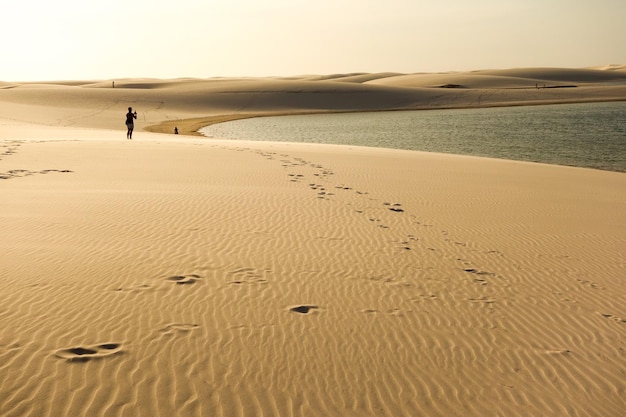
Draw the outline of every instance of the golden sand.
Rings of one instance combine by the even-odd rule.
[[[110,82],[0,85],[0,417],[33,416],[621,416],[626,406],[626,280],[626,174],[511,161],[406,151],[325,145],[212,140],[191,136],[145,132],[149,125],[169,133],[174,125],[186,133],[216,118],[275,113],[449,107],[546,102],[626,99],[623,72],[611,70],[613,79],[604,79],[602,70],[553,71],[529,70],[477,75],[480,86],[470,85],[472,74],[305,77],[289,79],[191,80],[117,80],[113,90]],[[552,83],[578,83],[574,88],[514,88],[500,78],[520,78],[520,73]],[[123,116],[129,105],[139,112],[134,140],[126,141]],[[467,88],[428,87],[432,84],[468,84]]]

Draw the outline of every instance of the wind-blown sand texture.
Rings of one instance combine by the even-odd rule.
[[[312,79],[127,81],[59,84],[1,84],[0,103],[0,417],[27,416],[621,416],[626,406],[626,175],[622,173],[420,152],[323,145],[230,141],[142,132],[147,125],[202,117],[283,112],[472,106],[547,101],[626,99],[624,69],[561,71],[572,77],[556,79],[555,70],[519,70],[440,75],[360,75]],[[123,118],[128,105],[140,112],[134,141],[126,141]],[[496,88],[498,77],[528,79],[533,88]],[[578,87],[536,89],[533,82],[574,84]],[[469,85],[465,88],[438,88],[439,83]]]

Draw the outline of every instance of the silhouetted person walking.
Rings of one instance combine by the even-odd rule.
[[[126,116],[127,135],[127,139],[132,139],[132,135],[134,127],[134,119],[137,119],[137,111],[133,112],[131,107],[129,107]]]

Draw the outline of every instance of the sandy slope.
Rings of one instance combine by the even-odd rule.
[[[620,66],[604,69],[565,69],[543,68],[479,71],[463,73],[429,74],[344,74],[274,78],[228,78],[164,80],[146,79],[115,80],[115,89],[110,81],[59,82],[0,85],[0,117],[11,120],[58,126],[92,127],[123,130],[125,109],[131,105],[140,113],[136,128],[171,133],[175,124],[184,133],[192,133],[195,124],[190,125],[179,120],[219,115],[276,114],[295,111],[306,112],[450,108],[593,101],[626,100],[626,72]],[[440,88],[451,85],[458,88]]]
[[[625,402],[626,262],[626,174],[517,162],[414,152],[321,145],[222,141],[142,132],[129,142],[119,128],[127,104],[140,110],[139,127],[173,118],[227,114],[246,101],[239,111],[287,111],[288,104],[323,105],[322,95],[352,105],[398,94],[398,101],[435,94],[459,94],[451,89],[368,86],[373,77],[353,74],[341,81],[257,80],[118,80],[114,91],[106,83],[22,85],[0,90],[0,266],[0,416],[416,416],[621,416]],[[588,91],[619,92],[622,87],[594,84]]]

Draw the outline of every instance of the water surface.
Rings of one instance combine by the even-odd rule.
[[[626,102],[597,103],[447,110],[377,112],[266,117],[226,122],[205,128],[200,131],[207,137],[252,140],[340,144],[459,154],[538,162],[626,172]]]

